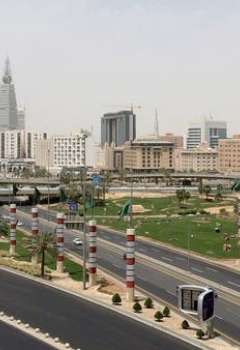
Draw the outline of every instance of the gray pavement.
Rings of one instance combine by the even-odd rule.
[[[2,322],[0,322],[0,350],[54,350],[54,348],[42,342],[37,339],[30,336],[18,330],[17,329]]]
[[[102,307],[79,298],[33,281],[8,272],[0,269],[0,278],[1,282],[0,297],[0,309],[8,314],[12,314],[34,327],[39,327],[43,332],[48,332],[54,337],[58,337],[64,342],[69,342],[72,347],[84,350],[120,350],[124,349],[129,350],[135,349],[142,350],[168,350],[172,349],[185,350],[196,349],[195,347],[157,330]],[[26,349],[12,346],[6,349]],[[1,342],[1,332],[0,334],[0,344]],[[33,347],[30,349],[39,349]]]

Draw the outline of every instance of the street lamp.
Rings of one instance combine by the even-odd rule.
[[[50,150],[48,147],[47,152],[47,173],[48,183],[47,181],[48,185],[47,183],[48,191],[48,199],[47,212],[48,222],[49,220],[49,212],[50,200],[50,196],[49,181],[49,160]]]

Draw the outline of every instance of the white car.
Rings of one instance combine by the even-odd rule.
[[[79,246],[83,245],[83,241],[79,238],[75,238],[74,240],[73,238],[73,243],[78,246]]]
[[[21,221],[17,221],[17,226],[23,226],[24,225]]]

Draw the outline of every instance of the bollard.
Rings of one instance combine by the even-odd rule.
[[[127,229],[127,243],[126,264],[126,280],[127,294],[127,298],[129,302],[133,302],[134,300],[134,296],[135,280],[134,276],[135,264],[135,230],[133,229]]]
[[[57,272],[63,273],[64,271],[64,214],[62,213],[58,213],[57,216],[57,226],[56,230],[57,246]]]
[[[97,261],[96,254],[97,250],[96,233],[96,221],[94,220],[90,220],[89,223],[89,231],[88,235],[89,247],[88,268],[89,274],[89,286],[91,287],[95,285],[96,285],[97,279]]]
[[[11,256],[14,256],[16,252],[16,205],[14,204],[10,204],[10,247],[9,252]]]
[[[34,207],[31,212],[32,212],[32,250],[33,248],[32,258],[31,260],[33,264],[37,264],[38,260],[37,245],[37,239],[39,232],[39,225],[38,212],[38,208]]]

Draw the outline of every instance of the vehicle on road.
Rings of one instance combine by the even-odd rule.
[[[22,222],[18,220],[17,222],[17,226],[23,226],[24,225],[23,222]]]
[[[78,237],[73,239],[73,243],[78,246],[79,246],[83,245],[83,241],[79,238]]]

